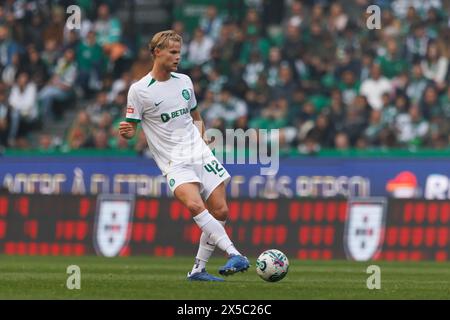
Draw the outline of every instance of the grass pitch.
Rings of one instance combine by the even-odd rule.
[[[192,266],[193,258],[165,258],[143,257],[112,258],[90,257],[60,257],[0,256],[0,299],[161,299],[165,300],[188,299],[202,300],[227,299],[239,300],[254,299],[270,300],[283,299],[444,299],[450,299],[450,263],[416,262],[403,263],[393,262],[373,262],[361,263],[345,261],[309,261],[291,260],[289,273],[281,282],[269,283],[260,279],[255,272],[255,258],[249,260],[253,264],[248,272],[236,274],[227,278],[225,283],[190,282],[186,280],[186,274]],[[78,265],[81,270],[81,290],[67,290],[66,283],[69,276],[66,272],[68,265]],[[367,267],[373,264],[381,267],[381,290],[369,290],[365,284],[370,274],[366,273]],[[213,257],[208,265],[208,271],[216,275],[218,267],[225,262],[225,258]]]

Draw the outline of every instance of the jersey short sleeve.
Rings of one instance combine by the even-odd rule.
[[[126,116],[126,120],[130,122],[140,122],[142,119],[142,114],[143,110],[140,102],[138,99],[134,86],[131,86],[128,92],[127,105]]]
[[[190,96],[190,100],[189,98],[188,104],[190,111],[194,111],[197,107],[197,101],[195,95],[194,87],[191,79],[189,78],[191,77],[187,77],[188,85],[189,90],[191,95]]]

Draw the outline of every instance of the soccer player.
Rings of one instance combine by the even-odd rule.
[[[171,29],[155,34],[149,45],[154,61],[153,69],[140,80],[131,85],[128,94],[126,120],[119,123],[119,134],[128,140],[135,135],[138,122],[142,125],[148,144],[156,163],[166,178],[169,186],[175,197],[187,207],[202,232],[198,251],[192,271],[188,273],[188,279],[198,281],[224,281],[223,278],[213,276],[206,272],[206,265],[216,246],[227,253],[229,257],[225,265],[218,270],[221,275],[226,276],[249,269],[249,260],[237,250],[228,236],[224,228],[228,213],[225,188],[231,176],[213,154],[204,139],[205,127],[198,109],[192,81],[187,75],[175,72],[180,61],[182,38]]]

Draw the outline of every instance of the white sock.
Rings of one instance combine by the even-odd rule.
[[[227,254],[240,255],[239,251],[237,251],[227,234],[224,228],[221,223],[217,220],[205,209],[204,211],[193,218],[196,223],[202,230],[207,236],[208,234],[211,241],[222,250],[227,252]]]
[[[211,238],[204,232],[202,232],[200,239],[199,246],[194,265],[191,272],[192,273],[200,272],[203,268],[205,268],[208,261],[216,247]],[[222,221],[218,220],[220,224],[224,227],[225,227],[226,221]]]

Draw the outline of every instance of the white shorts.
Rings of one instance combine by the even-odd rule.
[[[217,159],[214,155],[212,155],[204,159],[202,163],[187,164],[173,167],[166,176],[168,185],[173,193],[177,187],[184,183],[197,182],[200,184],[200,193],[204,200],[207,200],[213,191],[223,182],[227,185],[231,178],[230,174],[228,172]]]

